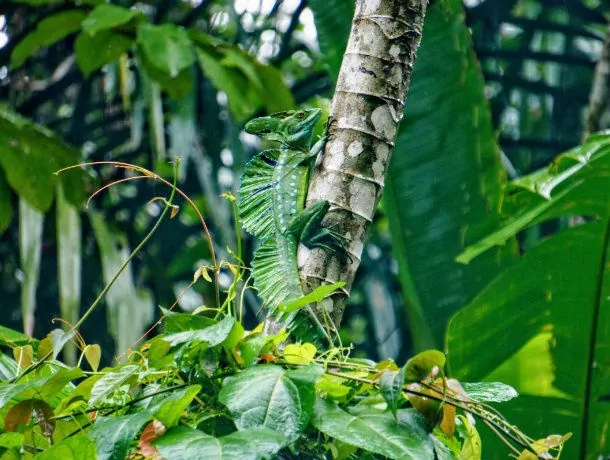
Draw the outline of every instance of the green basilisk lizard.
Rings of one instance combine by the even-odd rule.
[[[315,159],[323,149],[327,136],[326,131],[322,138],[312,146],[314,128],[321,115],[321,109],[307,109],[281,112],[251,120],[245,127],[246,132],[280,143],[279,148],[266,150],[255,156],[246,166],[241,179],[239,211],[243,226],[247,231],[262,240],[256,250],[252,264],[254,285],[263,299],[271,314],[288,324],[289,329],[300,340],[319,342],[322,337],[329,341],[329,335],[310,307],[306,307],[310,317],[297,313],[284,315],[277,309],[281,304],[302,297],[304,293],[297,265],[297,250],[300,243],[310,248],[319,247],[332,251],[345,247],[345,238],[332,229],[322,227],[321,222],[329,208],[329,201],[320,201],[309,207],[304,207],[310,172]],[[312,331],[312,322],[316,325]]]

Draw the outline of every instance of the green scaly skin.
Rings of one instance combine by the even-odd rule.
[[[307,307],[309,317],[305,319],[302,314],[294,313],[283,319],[277,310],[280,304],[303,297],[304,293],[297,265],[297,250],[300,243],[310,248],[320,247],[333,251],[344,247],[344,238],[331,229],[321,227],[321,222],[329,208],[328,201],[317,202],[308,208],[304,208],[311,168],[316,156],[323,150],[326,139],[326,133],[312,148],[313,130],[321,115],[320,108],[295,111],[282,112],[252,120],[246,124],[246,131],[266,139],[280,142],[280,148],[261,152],[248,163],[241,179],[239,211],[245,230],[263,240],[256,251],[252,265],[254,284],[270,312],[287,323],[298,339],[319,342],[322,337],[327,341],[331,338],[311,309]],[[312,330],[312,321],[316,326]]]

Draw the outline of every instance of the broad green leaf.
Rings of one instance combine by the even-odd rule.
[[[36,29],[25,36],[15,47],[11,55],[11,67],[14,69],[21,67],[26,59],[34,55],[40,48],[49,46],[57,42],[71,34],[80,30],[81,24],[86,15],[83,11],[77,10],[69,10],[60,12],[45,18],[37,25]]]
[[[67,343],[75,337],[75,330],[65,331],[58,329],[54,329],[42,340],[38,349],[38,359],[42,360],[50,353],[50,357],[46,359],[55,359],[59,354]]]
[[[270,458],[285,445],[285,439],[272,430],[264,428],[254,428],[236,432],[220,438],[216,438],[199,431],[183,427],[179,427],[170,430],[164,435],[152,443],[159,451],[163,458],[175,460],[190,460],[198,458],[225,460],[239,459],[244,460],[254,460],[264,458]]]
[[[480,436],[477,431],[472,425],[467,417],[459,414],[457,417],[458,422],[456,426],[459,434],[464,441],[459,459],[462,460],[478,460],[482,458],[482,449]]]
[[[229,107],[233,116],[240,123],[250,118],[259,110],[266,108],[269,113],[294,108],[294,100],[284,81],[280,72],[271,66],[267,66],[259,63],[245,52],[234,45],[200,33],[191,32],[190,37],[195,44],[198,62],[204,74],[218,91],[223,91],[227,95]]]
[[[167,74],[173,78],[177,77],[181,72],[186,70],[194,64],[195,60],[195,56],[189,36],[186,30],[180,27],[170,24],[158,25],[142,24],[137,28],[137,42],[151,64],[158,70]]]
[[[83,352],[87,362],[93,371],[97,373],[101,359],[101,347],[97,344],[91,344],[86,346]]]
[[[501,224],[498,229],[466,248],[457,258],[460,262],[467,263],[492,247],[505,244],[507,240],[529,226],[555,217],[575,215],[575,214],[605,216],[607,212],[607,200],[610,196],[605,187],[605,175],[610,169],[610,136],[597,134],[589,137],[583,145],[574,148],[557,157],[555,162],[565,164],[568,160],[570,166],[558,171],[553,165],[510,183],[508,189],[510,193],[504,205],[508,216]],[[595,200],[589,199],[593,195]]]
[[[78,163],[78,153],[70,148],[60,139],[47,129],[30,121],[11,110],[0,105],[0,166],[4,171],[5,177],[8,183],[13,190],[37,209],[44,212],[51,206],[58,176],[54,174],[59,169]],[[66,197],[70,203],[80,206],[84,200],[84,186],[83,181],[84,175],[82,171],[71,171],[63,173],[60,177],[66,192]]]
[[[370,407],[359,407],[347,412],[339,407],[336,403],[318,398],[316,402],[312,424],[323,433],[347,443],[371,452],[395,459],[410,459],[417,460],[434,458],[432,441],[427,431],[425,419],[412,409],[402,409],[397,412],[397,420],[389,413]]]
[[[71,381],[80,378],[83,374],[80,369],[60,369],[57,373],[23,383],[16,383],[0,385],[0,408],[6,408],[7,403],[12,400],[16,401],[20,401],[28,399],[40,399],[50,403],[59,396],[63,396],[62,392]]]
[[[136,365],[126,365],[115,371],[108,369],[103,370],[104,374],[100,379],[95,382],[91,391],[90,397],[88,402],[89,406],[94,406],[108,396],[117,390],[123,385],[134,379],[135,375],[140,371],[140,367]]]
[[[344,286],[346,282],[337,282],[332,284],[320,286],[310,293],[296,300],[286,303],[281,304],[278,308],[281,312],[288,313],[296,311],[311,304],[320,302]]]
[[[430,4],[426,14],[421,46],[417,53],[403,119],[392,157],[388,179],[384,190],[383,205],[389,221],[394,253],[399,265],[399,273],[405,298],[416,351],[428,348],[440,348],[448,319],[481,290],[516,254],[515,240],[510,238],[505,246],[494,250],[465,267],[455,261],[455,257],[470,243],[477,240],[500,219],[499,208],[501,191],[506,179],[487,101],[484,95],[484,81],[473,49],[469,30],[464,23],[463,6],[459,0],[441,0]]]
[[[0,352],[0,380],[10,380],[18,374],[19,370],[17,364],[15,360],[4,354]],[[0,340],[0,345],[2,342]]]
[[[193,69],[187,68],[174,77],[170,76],[169,74],[158,69],[148,57],[146,53],[138,45],[138,62],[145,75],[155,82],[174,99],[179,100],[187,96],[193,90],[194,80],[194,74]]]
[[[350,393],[351,389],[349,386],[345,385],[346,380],[329,374],[323,374],[316,383],[316,390],[319,395],[325,398],[330,398],[342,401]]]
[[[311,363],[317,351],[316,347],[310,343],[306,343],[302,344],[289,344],[284,348],[283,353],[284,358],[287,363],[290,364],[306,365]]]
[[[35,458],[42,460],[96,460],[96,450],[94,442],[85,435],[78,435],[64,439],[39,455]]]
[[[564,448],[565,457],[596,456],[608,451],[608,440],[597,435],[607,422],[607,389],[610,385],[610,374],[599,371],[599,363],[609,361],[610,337],[610,316],[606,313],[609,288],[607,265],[608,252],[606,234],[610,219],[608,176],[610,169],[610,136],[602,133],[590,136],[584,144],[561,155],[547,168],[513,182],[504,203],[507,218],[504,225],[467,250],[475,249],[486,241],[501,242],[501,236],[513,234],[531,225],[559,217],[590,216],[582,226],[561,231],[526,252],[516,264],[494,281],[450,323],[447,340],[453,374],[466,379],[502,381],[514,387],[521,395],[517,401],[503,404],[502,409],[511,421],[526,431],[574,432],[574,437]],[[533,412],[541,415],[532,418]]]
[[[405,383],[405,378],[407,367],[403,366],[399,372],[387,371],[382,374],[379,380],[379,386],[382,395],[387,404],[388,408],[395,417],[397,416],[398,404],[403,391],[403,387]]]
[[[21,346],[36,341],[28,336],[22,333],[8,328],[4,326],[0,325],[0,345],[9,346]]]
[[[0,436],[0,447],[9,449],[14,448],[19,448],[23,445],[24,439],[24,435],[21,433],[2,433]]]
[[[66,396],[66,387],[73,388],[71,381],[79,379],[83,377],[83,371],[78,368],[65,368],[61,367],[39,388],[35,391],[27,391],[20,396],[23,397],[39,398],[48,402],[52,405],[54,405],[55,401],[65,396]]]
[[[37,379],[24,383],[15,383],[11,384],[7,383],[0,385],[0,407],[4,407],[11,399],[29,390],[36,389],[50,379],[50,375],[48,377]]]
[[[207,328],[217,323],[217,321],[207,317],[196,315],[174,312],[160,307],[163,316],[165,317],[163,324],[164,332],[167,335],[178,332],[198,330]]]
[[[311,366],[295,370],[288,371],[280,367],[271,365],[259,365],[245,370],[236,376],[225,379],[222,389],[219,395],[219,401],[228,407],[234,417],[234,421],[239,430],[244,430],[249,428],[266,427],[274,430],[292,441],[296,440],[307,425],[311,417],[315,393],[315,382],[322,372],[321,367]]]
[[[223,91],[227,95],[229,107],[233,116],[238,122],[242,122],[251,117],[258,107],[258,100],[250,95],[250,87],[247,78],[235,69],[227,68],[222,65],[221,57],[214,54],[205,49],[197,48],[196,52],[199,64],[203,73],[219,91]]]
[[[163,423],[163,425],[169,428],[176,425],[183,412],[189,405],[201,389],[201,385],[191,385],[191,386],[168,393],[164,393],[158,396],[158,399],[153,399],[147,409],[155,418]]]
[[[93,10],[82,23],[82,28],[85,33],[92,36],[100,32],[122,26],[137,18],[141,17],[140,11],[127,9],[108,3],[102,3]]]
[[[476,382],[470,383],[466,382],[462,382],[461,385],[469,397],[476,401],[483,402],[505,402],[517,397],[518,395],[517,391],[510,386],[500,382]]]
[[[162,339],[172,346],[184,343],[204,341],[211,347],[221,344],[228,338],[236,321],[232,317],[227,316],[217,323],[204,329],[179,332],[173,334],[165,335]]]
[[[597,435],[607,421],[607,404],[604,400],[610,380],[607,373],[599,372],[594,364],[608,360],[610,347],[610,317],[606,312],[609,287],[604,236],[608,226],[608,220],[592,222],[560,232],[526,252],[517,263],[492,282],[485,290],[453,318],[449,327],[447,338],[452,374],[461,379],[501,381],[515,388],[521,397],[502,405],[502,413],[525,432],[574,432],[574,438],[565,445],[564,454],[566,458],[579,458],[581,442],[587,446],[583,451],[598,454],[608,449],[607,441]]]
[[[22,371],[31,365],[33,361],[34,355],[34,351],[32,346],[28,344],[18,347],[13,348],[13,356],[19,367],[19,370]]]
[[[75,41],[75,56],[77,64],[80,70],[87,76],[105,65],[115,62],[122,54],[127,52],[131,48],[133,41],[131,38],[109,30],[104,30],[92,36],[82,32]]]
[[[127,454],[129,450],[135,444],[136,436],[151,417],[149,413],[145,412],[120,416],[116,416],[98,417],[88,434],[95,442],[98,460],[121,460],[127,458]]]
[[[0,236],[4,232],[9,225],[11,221],[13,215],[12,200],[12,194],[5,177],[3,171],[0,170]]]

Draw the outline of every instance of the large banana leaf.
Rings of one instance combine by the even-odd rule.
[[[448,319],[496,275],[505,262],[514,259],[515,245],[511,244],[491,252],[467,267],[456,263],[455,258],[468,243],[481,237],[483,228],[498,221],[499,196],[505,177],[493,130],[488,106],[483,94],[484,82],[472,48],[470,35],[465,25],[461,2],[457,0],[442,0],[430,4],[425,18],[422,42],[417,56],[403,120],[394,151],[384,195],[384,206],[390,220],[394,254],[399,264],[402,287],[408,302],[408,315],[416,349],[440,346]],[[337,62],[331,45],[343,51],[345,45],[344,30],[326,16],[325,12],[338,10],[346,16],[340,23],[350,24],[349,12],[340,8],[346,2],[339,0],[313,0],[311,4],[315,17],[321,47],[331,69]]]
[[[451,320],[448,330],[447,343],[451,368],[456,378],[468,380],[500,380],[515,387],[523,396],[502,406],[503,414],[525,431],[540,435],[550,432],[573,432],[575,437],[567,443],[562,459],[605,459],[610,452],[610,278],[608,254],[610,237],[610,134],[590,137],[587,143],[562,155],[548,168],[513,183],[506,203],[511,215],[498,230],[464,252],[460,257],[464,262],[494,246],[499,245],[529,225],[563,216],[574,216],[571,220],[582,224],[561,231],[526,252],[515,265],[497,278]],[[484,458],[505,458],[490,447]]]

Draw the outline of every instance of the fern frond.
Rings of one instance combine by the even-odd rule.
[[[278,179],[274,176],[275,168],[281,154],[280,149],[271,149],[259,153],[248,162],[243,173],[239,190],[240,199],[239,212],[243,226],[249,233],[263,239],[267,238],[275,232],[273,205],[273,188],[278,184]]]

